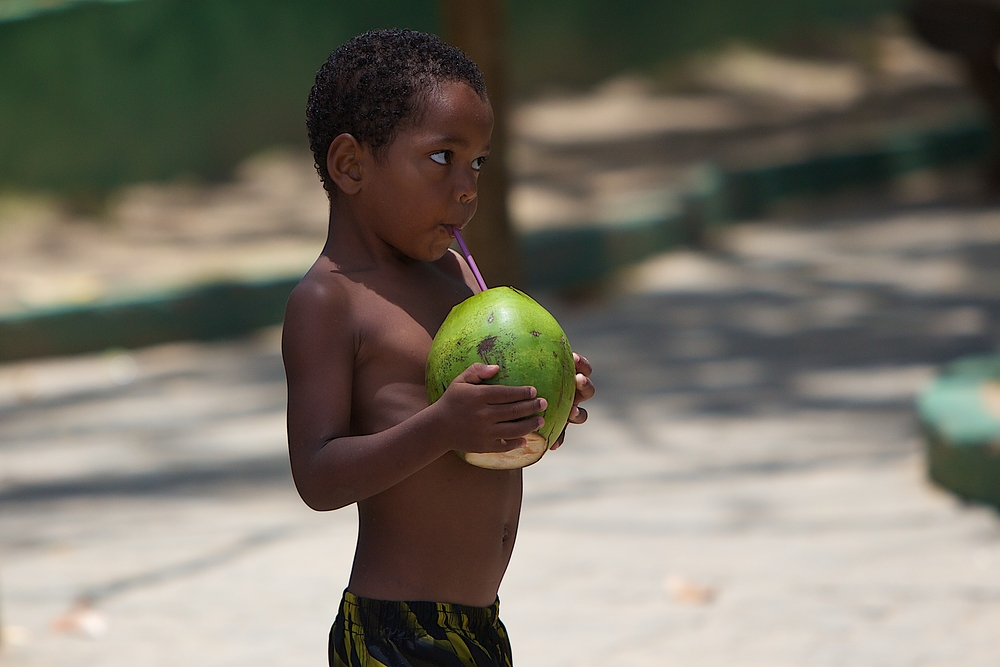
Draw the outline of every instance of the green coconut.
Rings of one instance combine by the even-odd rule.
[[[456,452],[469,463],[483,468],[498,469],[520,468],[536,463],[560,435],[567,423],[575,394],[575,364],[571,348],[563,330],[551,314],[526,294],[511,287],[495,287],[476,294],[455,306],[442,324],[432,343],[426,366],[426,384],[429,403],[436,402],[455,378],[475,362],[500,366],[497,374],[483,383],[535,387],[539,396],[545,398],[548,404],[542,415],[546,422],[539,430],[527,436],[525,444],[508,452],[490,453]]]

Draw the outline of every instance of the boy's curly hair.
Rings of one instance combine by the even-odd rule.
[[[334,51],[318,72],[308,99],[306,121],[310,143],[318,173],[328,194],[332,195],[336,188],[325,165],[332,140],[341,133],[348,133],[377,153],[391,143],[397,131],[416,116],[422,99],[441,81],[457,81],[467,83],[482,99],[487,99],[484,79],[478,67],[460,50],[446,44],[434,35],[405,29],[373,30],[349,40]]]

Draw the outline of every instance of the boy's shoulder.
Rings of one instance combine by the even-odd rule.
[[[343,270],[336,263],[320,257],[303,277],[292,291],[288,300],[286,317],[302,315],[312,319],[334,318],[340,320],[367,307],[374,293],[379,292],[378,283],[386,279],[378,269]],[[474,284],[474,277],[466,262],[456,251],[449,249],[439,260],[427,263],[428,267],[451,280],[467,284]]]
[[[321,318],[326,314],[343,313],[350,306],[351,300],[350,280],[331,263],[317,261],[300,280],[290,293],[286,307],[288,316],[302,313]]]

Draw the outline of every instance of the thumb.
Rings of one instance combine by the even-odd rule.
[[[499,365],[489,365],[478,362],[471,365],[455,378],[453,382],[460,383],[464,383],[477,384],[484,380],[491,378],[499,371]]]

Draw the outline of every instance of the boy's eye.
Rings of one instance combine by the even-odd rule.
[[[452,152],[448,150],[444,150],[433,153],[429,157],[434,161],[439,164],[445,165],[449,164],[451,160]]]
[[[475,171],[479,171],[482,167],[488,160],[488,156],[483,156],[475,159],[472,163],[472,167]]]

